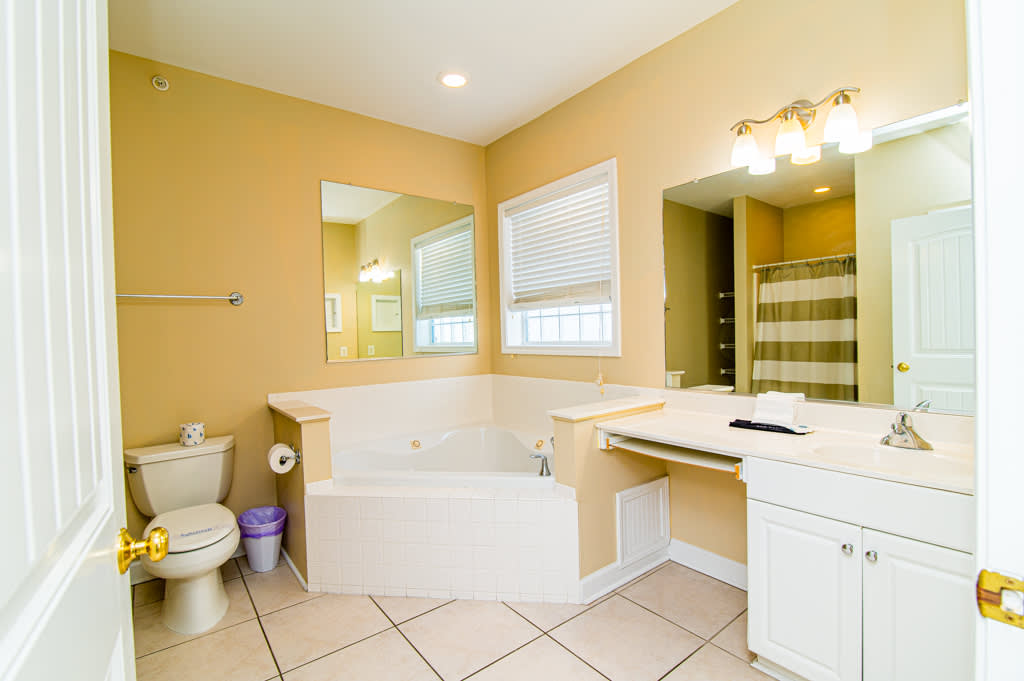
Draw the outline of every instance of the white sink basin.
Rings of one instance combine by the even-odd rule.
[[[910,474],[927,473],[934,475],[970,475],[973,470],[973,460],[965,457],[955,457],[933,451],[904,449],[879,444],[871,445],[843,444],[837,443],[819,445],[813,448],[811,454],[834,464],[875,470],[900,471]]]

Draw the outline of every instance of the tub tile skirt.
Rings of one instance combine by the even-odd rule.
[[[334,486],[327,493],[306,495],[308,583],[310,591],[348,594],[564,603],[579,600],[577,502],[553,490],[404,489]]]

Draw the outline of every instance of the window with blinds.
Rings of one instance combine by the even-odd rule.
[[[473,220],[471,216],[411,239],[414,276],[414,346],[416,351],[443,351],[449,348],[464,349],[475,344],[475,284]]]
[[[498,208],[500,226],[503,351],[509,353],[596,355],[619,355],[617,212],[616,165],[613,159],[502,203]]]

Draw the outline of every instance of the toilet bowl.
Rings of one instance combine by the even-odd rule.
[[[234,554],[239,545],[240,533],[234,513],[220,503],[228,494],[232,477],[234,444],[232,435],[207,439],[202,445],[184,446],[177,443],[125,450],[125,461],[129,487],[139,510],[152,518],[145,530],[146,537],[156,527],[164,527],[169,533],[168,554],[157,563],[144,556],[141,564],[149,574],[166,580],[162,617],[165,626],[182,634],[197,634],[209,630],[225,615],[229,604],[218,568]]]
[[[142,560],[144,569],[152,575],[166,580],[162,618],[166,627],[183,634],[195,634],[211,629],[225,614],[230,603],[218,568],[231,557],[239,545],[240,533],[233,512],[219,504],[207,504],[172,511],[156,516],[145,529],[146,534],[156,527],[164,527],[169,532],[169,550],[167,556],[157,563],[144,556]]]

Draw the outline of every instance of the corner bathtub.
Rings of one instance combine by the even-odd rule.
[[[440,487],[488,487],[492,488],[527,487],[552,487],[553,476],[540,476],[541,461],[530,457],[535,454],[547,455],[550,469],[554,470],[553,449],[550,435],[512,430],[492,425],[483,425],[448,431],[419,434],[371,442],[334,452],[333,461],[334,480],[345,485],[406,485]]]
[[[339,449],[333,455],[333,479],[306,485],[306,523],[309,590],[335,593],[514,601],[579,602],[578,513],[574,489],[555,483],[554,476],[539,476],[540,461],[529,456],[536,453],[548,455],[550,468],[554,469],[550,435],[482,425],[441,432],[410,434]]]

